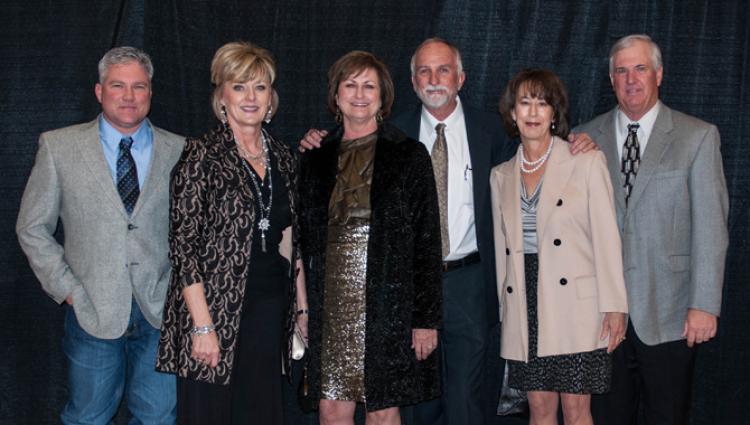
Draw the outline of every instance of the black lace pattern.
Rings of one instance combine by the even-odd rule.
[[[238,334],[251,248],[250,240],[255,222],[254,196],[251,188],[245,183],[249,177],[235,146],[233,133],[228,125],[222,124],[200,138],[188,138],[184,152],[172,173],[170,209],[170,260],[172,264],[172,274],[165,305],[156,369],[166,372],[176,373],[180,377],[224,385],[229,384]],[[187,286],[199,282],[203,282],[206,300],[220,344],[220,360],[216,368],[211,368],[190,358],[192,339],[189,332],[193,325],[181,292]],[[288,146],[268,136],[269,146],[277,158],[277,163],[287,189],[292,218],[293,258],[299,258],[297,243],[297,156]],[[290,362],[288,346],[293,331],[295,290],[294,260],[289,271],[289,304],[286,322],[285,355],[287,370]]]

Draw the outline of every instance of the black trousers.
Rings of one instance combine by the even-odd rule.
[[[425,425],[479,425],[493,423],[503,374],[504,360],[499,358],[499,325],[491,326],[488,322],[486,308],[484,280],[481,263],[476,263],[443,274],[443,327],[440,331],[437,353],[440,357],[442,377],[442,397],[405,408],[403,412],[406,424]],[[497,345],[490,348],[490,343]]]
[[[612,390],[607,394],[592,396],[592,413],[595,425],[631,425],[639,423],[649,425],[682,425],[688,423],[695,349],[688,347],[685,340],[672,341],[652,346],[645,345],[638,337],[631,323],[629,321],[625,341],[613,352]],[[638,423],[639,413],[642,413],[644,421]]]

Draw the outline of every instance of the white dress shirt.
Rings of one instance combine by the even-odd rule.
[[[618,107],[615,123],[615,130],[618,153],[618,159],[622,159],[622,152],[628,133],[628,125],[637,122],[639,126],[637,134],[639,145],[640,158],[643,160],[644,152],[654,125],[661,105],[659,100],[653,107],[637,121],[633,121],[623,112]]]
[[[458,99],[457,108],[444,120],[440,122],[423,107],[422,109],[419,139],[431,153],[437,135],[435,128],[441,122],[445,124],[445,132],[448,154],[448,184],[447,215],[450,244],[450,252],[443,260],[448,261],[457,260],[477,251],[473,196],[472,167],[468,143],[464,115],[460,99]]]

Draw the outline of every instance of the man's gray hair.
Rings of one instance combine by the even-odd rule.
[[[139,63],[145,70],[148,76],[149,82],[153,79],[154,68],[150,56],[143,51],[134,47],[126,46],[112,48],[106,52],[98,64],[99,82],[103,84],[106,78],[110,66],[130,63],[135,62]]]
[[[413,55],[412,55],[410,64],[411,74],[413,77],[415,74],[415,65],[416,57],[419,51],[424,47],[429,44],[436,43],[440,43],[445,45],[450,48],[454,55],[456,59],[457,67],[457,72],[459,75],[463,71],[463,67],[461,55],[459,50],[456,46],[449,42],[441,38],[437,37],[433,37],[425,40],[416,48]]]
[[[614,56],[620,51],[631,46],[635,43],[639,41],[647,43],[649,45],[651,53],[651,64],[655,71],[663,67],[662,56],[659,46],[651,39],[651,37],[645,34],[632,34],[623,37],[616,41],[612,47],[609,54],[609,71],[612,75],[614,71]]]

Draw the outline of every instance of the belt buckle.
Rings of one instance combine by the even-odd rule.
[[[461,267],[465,264],[463,264],[463,258],[458,260],[444,261],[442,265],[442,268],[443,272],[447,272]]]

